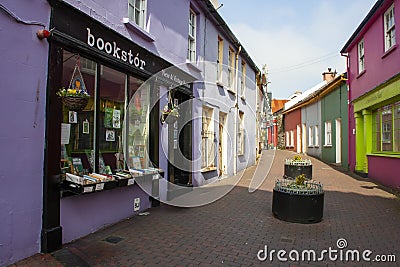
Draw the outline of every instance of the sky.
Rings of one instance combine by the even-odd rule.
[[[223,5],[218,11],[261,71],[266,64],[268,75],[268,91],[272,92],[274,98],[283,99],[287,98],[297,90],[305,91],[322,81],[322,73],[330,68],[340,73],[346,72],[346,59],[340,55],[340,51],[377,0],[306,0],[298,1],[290,0],[286,1],[272,0],[218,0]]]

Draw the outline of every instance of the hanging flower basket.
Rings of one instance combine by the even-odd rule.
[[[162,114],[160,118],[161,123],[165,123],[165,122],[169,124],[175,123],[178,119],[179,118],[179,114],[178,107],[174,105],[170,104],[166,104],[162,112]]]
[[[84,109],[88,103],[90,95],[87,92],[85,84],[81,73],[77,64],[76,63],[69,86],[68,90],[63,87],[56,93],[62,100],[65,106],[71,111],[80,111]]]
[[[62,101],[67,108],[72,111],[80,111],[84,109],[88,103],[89,98],[88,97],[70,96],[64,96],[63,98],[62,96]]]

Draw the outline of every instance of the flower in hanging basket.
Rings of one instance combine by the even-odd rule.
[[[64,104],[69,110],[74,111],[79,111],[83,110],[86,106],[88,102],[90,95],[85,90],[71,89],[72,88],[66,89],[63,87],[56,93],[62,100]]]
[[[56,94],[61,97],[69,96],[74,97],[81,97],[88,98],[91,96],[87,93],[88,92],[84,90],[72,89],[71,88],[65,89],[63,86]]]
[[[169,104],[166,104],[163,109],[162,112],[161,122],[163,123],[166,122],[171,123],[175,122],[178,118],[179,117],[179,113],[178,106]]]

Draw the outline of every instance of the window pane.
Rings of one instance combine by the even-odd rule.
[[[394,142],[395,146],[394,148],[394,152],[400,152],[400,102],[397,102],[394,107]]]
[[[129,100],[128,112],[126,120],[127,124],[127,130],[126,132],[127,136],[126,149],[128,157],[127,162],[129,167],[134,168],[143,168],[152,167],[149,161],[147,153],[148,149],[149,112],[150,100],[150,85],[143,85],[143,81],[133,77],[129,77],[129,87],[128,102]]]
[[[98,114],[99,118],[99,146],[100,152],[99,157],[99,173],[104,173],[115,172],[116,169],[120,169],[124,167],[116,158],[116,153],[123,154],[122,139],[123,138],[122,127],[124,115],[125,97],[125,84],[126,76],[125,74],[104,66],[102,66],[102,73],[100,79],[100,105]]]
[[[92,151],[94,146],[94,138],[95,134],[94,123],[94,104],[96,71],[96,63],[90,60],[64,50],[63,55],[63,71],[62,86],[66,88],[75,88],[84,85],[88,94],[90,95],[89,102],[83,110],[75,112],[63,105],[63,124],[62,135],[66,138],[62,141],[61,152],[61,166],[64,172],[69,172],[78,175],[82,175],[93,171],[93,167],[89,163],[86,153]],[[79,76],[81,72],[83,83],[74,78],[75,82],[71,82],[73,78]],[[74,71],[78,68],[77,72]]]

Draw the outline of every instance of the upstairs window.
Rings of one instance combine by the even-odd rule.
[[[189,21],[188,40],[188,48],[187,59],[192,62],[195,62],[196,60],[196,15],[194,11],[192,10],[190,10],[189,15]]]
[[[234,84],[234,80],[235,62],[235,53],[233,49],[231,48],[229,48],[228,63],[228,87],[229,87],[231,91],[235,92]]]
[[[221,82],[222,81],[223,63],[223,49],[224,43],[222,38],[220,37],[218,37],[218,51],[217,68],[217,81]]]
[[[245,94],[246,80],[246,64],[243,60],[242,63],[241,68],[242,66],[241,75],[241,95],[243,98]]]
[[[146,7],[147,6],[146,1],[146,0],[129,0],[128,7],[128,12],[129,20],[133,22],[143,29],[145,28],[145,27]]]
[[[364,55],[364,40],[363,40],[359,42],[358,47],[358,73],[359,73],[363,72],[365,68]]]
[[[385,12],[384,17],[384,25],[385,33],[384,31],[385,37],[385,51],[389,50],[392,47],[396,44],[395,35],[395,28],[394,9],[394,5],[393,5]]]

